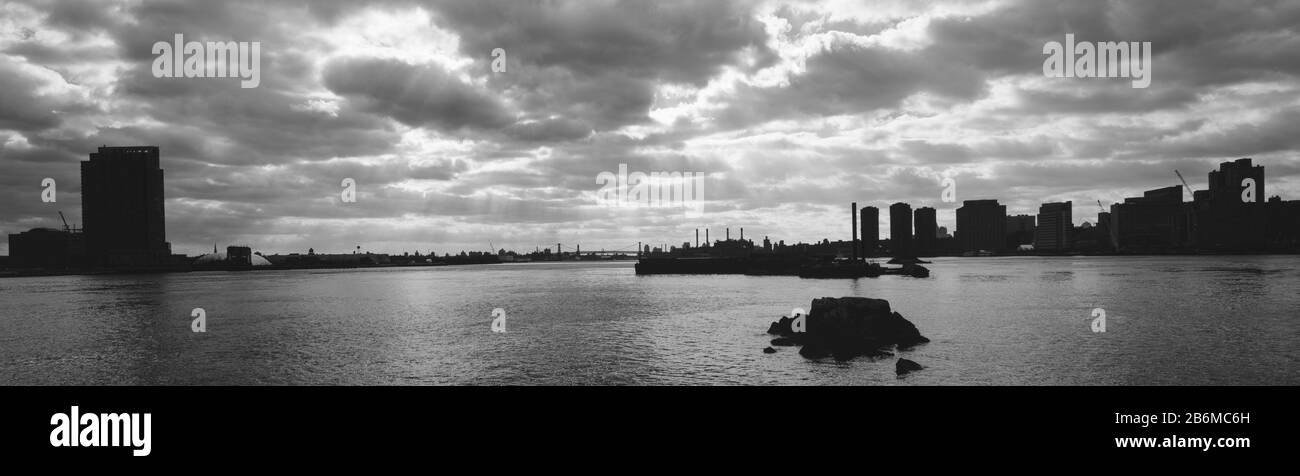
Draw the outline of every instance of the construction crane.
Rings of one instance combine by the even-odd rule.
[[[64,225],[64,231],[67,232],[71,232],[72,230],[67,221],[62,211],[59,211],[59,214],[62,221]]]
[[[1189,194],[1191,194],[1194,202],[1194,191],[1178,170],[1174,170],[1176,174]]]
[[[1114,234],[1114,230],[1111,229],[1111,223],[1104,223],[1104,227],[1102,229],[1106,231],[1107,237],[1107,241],[1111,244],[1112,248],[1118,248],[1117,238]],[[1100,200],[1096,200],[1099,208],[1098,222],[1099,228],[1103,223],[1101,222],[1102,214],[1107,213],[1107,211],[1102,204]]]
[[[1189,236],[1187,241],[1192,242],[1197,235],[1197,225],[1195,217],[1193,213],[1193,206],[1184,206],[1185,214],[1185,219],[1188,226]],[[1192,197],[1192,201],[1195,202],[1195,198],[1194,191],[1179,171],[1175,169],[1176,174],[1182,183],[1184,187]]]

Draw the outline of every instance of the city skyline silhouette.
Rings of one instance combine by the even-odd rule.
[[[1098,199],[1096,220],[1074,227],[1072,201],[1041,204],[1038,215],[1011,215],[997,199],[963,200],[957,210],[957,225],[951,232],[937,226],[936,209],[897,202],[888,207],[889,237],[880,239],[879,208],[853,203],[849,212],[851,240],[825,238],[808,244],[763,235],[761,246],[744,238],[744,227],[739,227],[737,240],[732,242],[730,226],[720,240],[710,240],[708,227],[702,244],[697,227],[694,242],[652,244],[641,240],[630,251],[626,247],[583,251],[580,243],[572,243],[567,251],[559,241],[553,250],[536,246],[533,251],[508,249],[411,252],[375,253],[357,244],[350,254],[325,251],[264,252],[251,245],[228,246],[223,254],[214,241],[212,254],[188,256],[184,253],[172,254],[165,230],[163,163],[158,146],[101,147],[81,163],[81,187],[85,192],[86,226],[65,225],[63,231],[44,227],[8,235],[11,254],[4,263],[11,267],[69,269],[150,268],[189,269],[189,264],[210,265],[299,267],[407,264],[460,264],[573,259],[687,258],[760,259],[762,254],[833,255],[854,260],[883,256],[906,258],[950,255],[973,256],[1004,254],[1127,254],[1300,252],[1300,201],[1268,197],[1265,167],[1246,158],[1225,162],[1208,174],[1209,189],[1195,190],[1185,183],[1181,186],[1157,188],[1105,208]],[[1183,201],[1183,195],[1193,195],[1193,201]],[[700,270],[698,261],[687,269]]]

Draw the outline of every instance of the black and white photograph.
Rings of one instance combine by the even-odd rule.
[[[751,404],[842,389],[863,402],[988,399],[1005,409],[1062,398],[1094,429],[1090,448],[1137,456],[1231,454],[1296,443],[1255,431],[1296,417],[1255,407],[1300,385],[1300,0],[228,0],[1,0],[0,19],[0,393],[32,403],[5,407],[35,422],[14,436],[46,454],[137,459],[179,454],[178,395],[215,401],[364,400],[501,397],[499,387],[530,387],[562,399],[688,398],[701,387],[740,387]],[[647,389],[597,394],[591,387],[690,387],[675,394]],[[447,387],[476,387],[474,397],[446,392]],[[1033,431],[1071,432],[1064,423]],[[861,412],[891,413],[875,402]]]

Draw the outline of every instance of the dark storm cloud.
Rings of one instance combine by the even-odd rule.
[[[114,52],[111,47],[93,45],[61,46],[57,45],[43,44],[33,41],[16,42],[13,46],[6,49],[3,53],[24,58],[29,62],[42,65],[57,70],[70,65],[96,62],[113,56]]]
[[[39,147],[17,147],[4,145],[13,137],[0,130],[0,201],[3,205],[4,213],[0,214],[0,237],[38,227],[58,228],[62,226],[58,213],[63,210],[72,224],[79,222],[80,195],[78,158],[58,150]],[[51,203],[42,202],[43,181],[46,177],[55,180],[56,201]]]
[[[1294,78],[1300,74],[1300,3],[1286,0],[1268,0],[1249,2],[1225,0],[1180,1],[1175,0],[1133,1],[1115,5],[1113,10],[1115,18],[1127,28],[1124,33],[1153,43],[1160,52],[1159,67],[1167,79],[1198,85],[1224,84],[1265,79]]]
[[[155,99],[148,110],[156,120],[166,123],[169,127],[105,127],[84,138],[54,140],[74,150],[87,152],[100,145],[149,144],[163,146],[169,162],[176,159],[195,160],[224,165],[257,164],[283,164],[295,159],[322,160],[340,157],[388,153],[400,138],[384,121],[345,107],[335,116],[296,109],[301,100],[269,90],[244,94],[237,92],[237,85],[235,90]]]
[[[411,126],[432,125],[441,128],[452,130],[468,127],[495,129],[511,123],[511,116],[498,99],[450,75],[440,67],[429,65],[413,65],[394,59],[347,58],[333,61],[326,65],[323,74],[324,84],[335,93],[356,101],[362,110],[392,117]]]
[[[630,76],[614,72],[599,74],[592,76],[580,76],[571,71],[555,67],[539,68],[526,65],[514,73],[490,76],[492,83],[504,89],[506,93],[524,112],[524,120],[545,121],[553,117],[599,131],[613,130],[625,125],[649,122],[647,114],[654,99],[655,82],[647,78]],[[560,140],[579,138],[560,129],[560,134],[541,137],[521,137],[526,140],[553,139]]]
[[[512,137],[519,140],[529,142],[564,141],[579,139],[587,137],[593,132],[594,126],[588,122],[562,118],[556,119],[546,119],[538,121],[514,123],[505,130]]]
[[[431,6],[441,13],[443,25],[461,34],[461,52],[472,58],[486,58],[496,47],[506,51],[508,73],[490,75],[491,84],[521,106],[524,121],[560,117],[563,127],[541,128],[517,125],[509,132],[520,140],[568,140],[585,137],[584,132],[613,130],[625,125],[646,123],[656,87],[663,82],[701,86],[728,66],[736,65],[750,70],[772,64],[776,58],[767,45],[763,26],[752,15],[748,3],[725,1],[691,2],[580,1],[556,2],[481,1],[477,2],[436,2]],[[483,60],[479,68],[485,71],[490,63]]]
[[[929,61],[919,55],[883,47],[868,46],[838,41],[827,50],[807,58],[807,71],[790,79],[790,84],[763,88],[743,86],[729,109],[722,114],[723,123],[738,126],[789,116],[817,117],[825,115],[856,114],[896,107],[905,99],[917,93],[928,92],[941,96],[970,101],[985,93],[985,77],[977,70],[963,65]]]
[[[45,13],[47,17],[46,21],[49,26],[57,28],[73,35],[81,35],[100,31],[119,24],[112,14],[119,7],[105,5],[105,2],[94,0],[17,0],[21,3],[26,3]]]
[[[1049,114],[1073,113],[1088,114],[1125,112],[1138,113],[1162,109],[1183,107],[1197,102],[1199,98],[1194,90],[1163,88],[1152,90],[1134,89],[1123,83],[1099,83],[1093,82],[1078,86],[1083,92],[1058,90],[1038,91],[1019,91],[1020,103],[1016,106],[1023,112]]]
[[[1049,90],[1023,90],[1018,108],[1028,114],[1142,112],[1179,108],[1199,101],[1205,87],[1259,80],[1294,79],[1300,72],[1300,6],[1293,2],[1275,1],[1248,5],[1224,0],[1129,2],[1019,0],[1010,2],[984,15],[940,17],[931,21],[927,31],[933,43],[923,48],[908,52],[841,43],[808,58],[808,71],[791,79],[790,87],[752,88],[721,115],[722,123],[739,126],[781,115],[854,114],[895,107],[905,98],[924,91],[968,101],[980,97],[988,80],[1004,76],[1041,76],[1044,42],[1064,40],[1064,34],[1072,33],[1081,41],[1151,41],[1155,58],[1154,86],[1147,90],[1128,88],[1128,82],[1064,79],[1048,84]],[[826,23],[823,31],[864,32],[841,23]],[[812,18],[788,13],[777,10],[800,26]]]
[[[0,56],[0,129],[7,129],[23,131],[36,131],[51,128],[60,124],[61,119],[55,111],[59,106],[58,99],[36,93],[39,88],[44,85],[44,80],[31,74],[17,63]]]
[[[1241,2],[1226,0],[1096,2],[1023,0],[1012,2],[991,13],[973,18],[954,17],[933,21],[928,29],[936,43],[922,52],[935,60],[966,63],[991,75],[1040,75],[1043,62],[1042,45],[1048,41],[1063,42],[1065,34],[1073,33],[1078,41],[1114,41],[1151,42],[1153,58],[1152,86],[1148,89],[1128,89],[1127,81],[1060,79],[1049,84],[1050,90],[1021,91],[1023,111],[1030,114],[1069,113],[1142,112],[1179,108],[1199,101],[1209,87],[1252,81],[1295,80],[1300,71],[1300,4],[1285,1]]]
[[[294,82],[278,80],[281,74],[297,75],[301,73],[286,71],[264,56],[262,86],[250,89],[239,88],[238,79],[226,78],[184,79],[152,77],[148,62],[136,62],[130,71],[119,79],[120,90],[140,98],[139,104],[147,104],[141,112],[172,127],[138,131],[130,138],[152,144],[160,136],[175,135],[178,130],[184,130],[186,136],[176,138],[190,143],[172,152],[196,152],[198,158],[222,164],[281,163],[293,159],[321,160],[329,158],[386,153],[399,141],[396,132],[382,117],[376,117],[344,101],[334,115],[304,108],[308,102],[319,98],[282,89],[278,86],[294,88]]]
[[[934,143],[922,140],[907,140],[902,143],[902,152],[908,156],[921,163],[961,163],[969,161],[974,155],[972,148],[958,144]]]
[[[1042,52],[1044,41],[1064,41],[1065,33],[1074,33],[1081,41],[1087,39],[1116,41],[1135,40],[1140,38],[1119,37],[1112,24],[1111,6],[1101,1],[1085,0],[1018,0],[1009,2],[989,13],[973,17],[959,16],[938,18],[931,22],[928,31],[934,43],[918,53],[929,57],[931,61],[965,64],[993,75],[1041,74],[1044,56]]]
[[[1300,110],[1289,110],[1264,118],[1256,123],[1240,124],[1224,130],[1200,131],[1189,136],[1162,142],[1160,148],[1168,157],[1220,157],[1245,156],[1285,151],[1300,151],[1300,135],[1297,128],[1300,124]]]
[[[285,46],[295,43],[294,30],[282,28],[281,18],[300,17],[307,8],[300,2],[187,2],[171,1],[130,4],[97,9],[94,15],[62,17],[77,6],[61,3],[49,5],[49,15],[39,28],[75,27],[85,30],[104,30],[115,40],[117,57],[105,56],[99,61],[119,59],[126,62],[114,88],[126,101],[115,112],[119,117],[150,118],[168,126],[104,128],[89,136],[75,139],[62,136],[52,141],[84,154],[98,145],[150,144],[163,146],[169,160],[197,160],[220,164],[277,163],[296,158],[318,159],[388,152],[398,138],[384,121],[343,105],[335,116],[302,109],[304,103],[314,98],[297,92],[301,85],[315,82],[316,60]],[[176,33],[184,34],[187,41],[254,41],[262,43],[260,88],[240,89],[237,79],[220,78],[198,79],[155,78],[152,73],[152,44],[158,41],[171,42]],[[12,51],[34,60],[43,50],[59,49],[27,43]],[[58,48],[75,53],[91,47]],[[329,5],[314,1],[317,13]],[[49,57],[60,63],[68,62],[66,57]],[[127,23],[113,13],[134,19]]]
[[[763,26],[752,17],[748,2],[720,1],[572,1],[524,2],[509,0],[434,2],[431,6],[443,14],[445,25],[462,34],[461,49],[466,56],[485,57],[495,48],[505,49],[511,61],[543,67],[558,67],[582,76],[598,76],[611,73],[627,76],[701,85],[726,65],[736,63],[742,50],[752,49],[764,65],[775,59],[765,45]]]

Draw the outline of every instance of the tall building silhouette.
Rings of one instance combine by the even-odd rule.
[[[1220,170],[1208,172],[1210,199],[1222,203],[1229,204],[1244,203],[1242,199],[1243,183],[1244,179],[1253,179],[1255,183],[1255,203],[1264,203],[1265,183],[1264,165],[1252,165],[1252,158],[1243,158],[1232,162],[1224,162],[1220,164]]]
[[[1008,216],[1006,220],[1006,235],[1007,247],[1010,249],[1015,249],[1020,246],[1033,243],[1037,221],[1035,215],[1030,215],[1023,214],[1019,215]]]
[[[995,198],[985,200],[966,200],[956,213],[957,217],[956,236],[963,251],[970,252],[981,251],[999,252],[1005,248],[1006,225],[1006,206],[998,204]]]
[[[1133,252],[1156,252],[1172,250],[1180,246],[1184,241],[1183,231],[1187,229],[1188,209],[1184,209],[1182,200],[1183,190],[1181,186],[1173,186],[1144,192],[1143,196],[1126,198],[1123,203],[1111,204],[1111,222],[1115,228],[1116,246],[1120,251]]]
[[[35,267],[56,269],[84,265],[85,253],[84,235],[80,230],[70,229],[59,230],[48,228],[36,228],[25,232],[8,235],[10,264],[20,267]]]
[[[1065,251],[1071,247],[1071,233],[1073,228],[1072,219],[1072,201],[1053,203],[1045,203],[1040,206],[1034,238],[1034,249],[1042,251]]]
[[[879,243],[879,208],[868,206],[860,209],[860,223],[862,246],[864,256],[875,256]]]
[[[1218,171],[1208,172],[1209,186],[1208,191],[1196,193],[1194,202],[1191,206],[1195,211],[1191,226],[1195,228],[1196,246],[1200,248],[1227,250],[1258,250],[1265,246],[1267,222],[1267,213],[1265,209],[1265,174],[1263,165],[1253,165],[1251,158],[1244,158],[1231,162],[1222,162]],[[1247,196],[1246,189],[1251,186],[1246,179],[1253,182],[1253,196]],[[1247,203],[1246,198],[1254,199]]]
[[[1281,248],[1289,247],[1293,249],[1300,249],[1300,200],[1283,201],[1279,196],[1273,196],[1264,204],[1267,217],[1266,237],[1269,244]]]
[[[937,237],[937,219],[936,210],[931,207],[922,207],[916,209],[914,213],[915,223],[914,222],[915,232],[915,252],[919,255],[929,255],[935,252]]]
[[[1020,214],[1022,215],[1007,216],[1007,223],[1006,232],[1009,234],[1019,232],[1033,233],[1037,225],[1037,220],[1035,215]]]
[[[910,204],[899,202],[890,205],[890,226],[891,232],[890,237],[893,256],[898,257],[908,257],[913,256],[914,252],[912,241],[912,210]]]
[[[82,208],[88,258],[95,264],[102,266],[151,266],[165,264],[170,257],[170,247],[165,238],[163,191],[163,171],[160,167],[159,148],[151,146],[130,147],[100,147],[97,152],[89,154],[89,160],[81,162]]]

